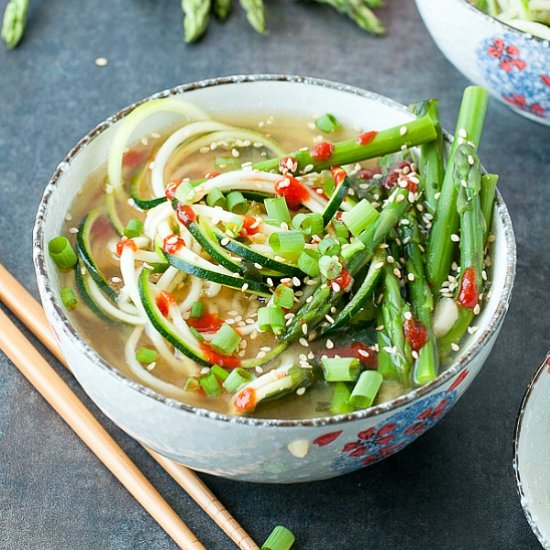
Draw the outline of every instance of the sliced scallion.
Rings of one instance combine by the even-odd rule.
[[[188,377],[185,381],[183,389],[188,392],[198,392],[201,387],[200,382],[199,384],[199,379],[195,377]]]
[[[302,271],[311,277],[316,277],[321,273],[319,264],[320,256],[318,252],[314,250],[308,249],[304,249],[300,254],[297,261],[297,267]]]
[[[343,222],[339,220],[333,219],[332,223],[336,236],[340,242],[345,241],[347,241],[349,237],[349,232],[346,226]]]
[[[242,338],[229,324],[223,324],[210,342],[210,345],[217,351],[223,354],[228,355],[232,354],[238,347]]]
[[[229,374],[227,370],[218,365],[213,365],[211,368],[210,372],[214,374],[219,380],[223,382],[224,381],[228,378]]]
[[[321,131],[325,133],[332,133],[337,131],[340,127],[340,125],[336,118],[331,113],[326,113],[320,117],[315,120],[315,124],[317,128]]]
[[[277,197],[273,198],[267,198],[263,200],[267,215],[267,220],[270,224],[277,225],[284,223],[290,224],[291,219],[287,204],[283,197]]]
[[[233,191],[227,194],[227,208],[232,212],[239,214],[243,214],[247,212],[248,208],[248,202],[240,191]]]
[[[201,318],[204,312],[205,308],[203,303],[199,301],[193,303],[191,308],[190,317],[194,319],[198,319]]]
[[[67,238],[63,236],[59,236],[50,240],[48,244],[48,250],[52,259],[59,268],[67,270],[73,268],[77,262],[77,256],[75,252]]]
[[[136,358],[141,364],[148,365],[156,361],[159,354],[154,350],[144,347],[140,347],[136,353]]]
[[[357,239],[351,243],[346,243],[342,246],[341,253],[342,257],[347,261],[347,260],[365,248],[365,246],[361,240]]]
[[[325,278],[329,280],[334,279],[339,276],[342,271],[343,267],[337,256],[323,256],[318,260],[318,265],[321,275]]]
[[[68,287],[61,288],[60,294],[63,305],[69,310],[73,309],[78,305],[78,301],[74,292],[72,288]]]
[[[350,399],[350,403],[356,408],[366,408],[370,407],[376,398],[383,381],[383,376],[379,372],[370,370],[362,372],[352,391]]]
[[[277,306],[266,306],[258,309],[258,326],[261,331],[268,331],[270,330],[277,335],[282,333],[285,327],[284,313],[281,307]]]
[[[349,401],[351,394],[350,390],[347,384],[343,382],[338,382],[333,385],[333,395],[331,400],[330,409],[331,414],[342,414],[352,412],[354,408]]]
[[[294,303],[294,293],[293,289],[285,285],[281,284],[276,287],[273,297],[274,304],[282,308],[289,309],[293,307]]]
[[[221,192],[219,188],[215,187],[207,194],[206,201],[209,206],[213,207],[218,206],[223,208],[226,203],[226,199],[222,192]]]
[[[304,248],[305,242],[304,236],[302,232],[297,230],[290,230],[288,231],[272,233],[269,239],[269,244],[275,253],[286,258],[296,258]]]
[[[187,180],[183,180],[178,186],[174,195],[177,200],[183,203],[191,202],[195,194],[195,190],[191,183]]]
[[[343,221],[354,236],[358,236],[361,232],[373,223],[378,218],[379,213],[367,199],[363,199],[358,203],[348,212],[344,212],[342,216]]]
[[[277,525],[273,530],[267,539],[262,545],[261,550],[290,550],[295,541],[295,537],[293,533],[289,530],[283,526]]]
[[[218,379],[216,375],[211,371],[209,374],[201,376],[199,379],[199,383],[202,388],[208,397],[213,397],[221,394],[221,386]]]
[[[359,376],[361,368],[359,360],[356,358],[331,358],[323,357],[321,360],[322,368],[326,382],[354,382]]]
[[[134,238],[140,236],[143,232],[143,224],[140,220],[134,219],[128,220],[128,222],[124,230],[124,236],[130,238]]]
[[[321,235],[324,230],[324,224],[322,215],[318,213],[314,213],[306,214],[300,213],[295,216],[292,222],[293,227],[302,231],[308,236],[317,235]]]
[[[318,251],[323,255],[327,255],[331,256],[336,255],[340,253],[341,247],[340,243],[335,239],[331,237],[325,237],[319,242],[318,247]]]
[[[225,390],[230,393],[234,393],[241,387],[252,380],[252,375],[249,370],[241,368],[234,368],[229,374],[222,384]]]

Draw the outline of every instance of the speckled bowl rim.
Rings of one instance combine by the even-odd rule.
[[[152,99],[184,94],[189,91],[217,86],[256,82],[286,82],[326,88],[351,94],[378,102],[401,112],[408,112],[406,107],[384,96],[355,87],[327,80],[303,76],[279,74],[258,74],[227,76],[180,85],[157,93],[129,105],[99,124],[80,140],[59,165],[46,187],[38,209],[33,234],[33,257],[38,284],[52,308],[55,324],[59,323],[70,340],[91,361],[117,379],[139,393],[173,408],[197,415],[226,422],[261,427],[305,427],[335,425],[368,418],[387,413],[411,403],[444,384],[461,371],[480,353],[493,334],[501,325],[509,306],[516,268],[516,247],[511,218],[501,196],[497,191],[495,209],[503,224],[504,237],[506,241],[506,271],[502,295],[494,315],[483,330],[476,333],[477,339],[471,347],[433,381],[380,405],[346,414],[304,419],[267,419],[242,416],[231,416],[206,409],[192,406],[164,396],[149,388],[127,377],[108,363],[89,345],[80,337],[56,299],[49,279],[45,257],[44,234],[44,224],[51,198],[56,190],[56,182],[70,165],[75,156],[95,138],[119,120],[127,115],[137,106]],[[446,132],[446,139],[451,139]]]
[[[484,12],[484,11],[470,3],[469,0],[457,0],[464,3],[473,11],[478,15],[499,26],[508,31],[511,31],[524,36],[529,39],[532,39],[538,42],[540,42],[546,47],[550,46],[550,42],[548,40],[536,35],[527,32],[517,28],[503,21]]]
[[[519,471],[519,441],[525,412],[533,390],[541,375],[546,371],[550,357],[550,352],[532,377],[525,391],[517,416],[513,440],[514,453],[513,454],[513,466],[516,482],[516,487],[525,516],[533,532],[541,544],[546,550],[550,550],[550,542],[541,532],[534,518],[528,505],[521,478]]]

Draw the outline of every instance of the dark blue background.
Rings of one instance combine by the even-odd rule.
[[[384,39],[371,38],[328,8],[297,1],[268,1],[270,35],[262,37],[252,31],[238,12],[223,26],[213,22],[206,37],[198,45],[184,46],[180,32],[181,12],[177,0],[93,0],[74,2],[50,0],[31,2],[28,33],[20,47],[12,52],[0,51],[0,260],[36,295],[31,256],[31,229],[42,190],[61,157],[94,125],[123,106],[160,89],[203,78],[236,73],[285,72],[324,77],[371,89],[406,103],[433,95],[440,98],[444,124],[451,129],[466,80],[446,61],[427,34],[412,1],[390,0],[381,14],[391,33]],[[509,549],[538,547],[522,514],[511,467],[513,426],[525,384],[547,350],[548,306],[548,201],[550,197],[550,168],[548,164],[548,129],[523,119],[492,101],[481,150],[486,168],[502,175],[500,188],[510,208],[519,244],[518,275],[511,309],[493,353],[473,386],[445,420],[411,447],[380,464],[340,479],[298,486],[270,486],[239,483],[203,475],[207,483],[259,543],[277,522],[292,528],[302,549],[458,548]],[[2,355],[0,359],[0,548],[11,549],[174,548],[167,536],[87,449]],[[75,383],[59,368],[61,374],[90,406],[208,549],[233,548],[230,542],[135,442],[125,435],[94,409]],[[110,61],[106,68],[97,68],[94,60],[103,55]]]

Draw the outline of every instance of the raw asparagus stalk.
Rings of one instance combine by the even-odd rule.
[[[184,13],[185,14],[183,23],[184,31],[184,38],[185,42],[190,43],[199,39],[204,33],[208,25],[211,6],[211,0],[181,0],[181,6]]]
[[[409,109],[412,113],[419,117],[429,115],[433,121],[437,134],[436,139],[431,142],[421,145],[418,163],[418,171],[422,176],[422,182],[425,199],[425,201],[432,215],[437,211],[437,193],[440,192],[444,171],[444,150],[443,137],[439,119],[438,100],[434,99],[430,99],[419,103],[411,105]]]
[[[230,13],[232,8],[232,0],[214,0],[214,13],[218,20],[222,21],[222,22],[226,20]]]
[[[487,235],[492,225],[492,218],[494,207],[494,202],[496,191],[496,187],[499,179],[498,175],[492,174],[484,174],[481,178],[481,207],[485,221],[485,229],[484,242],[486,241]]]
[[[263,34],[266,30],[266,22],[265,9],[263,0],[240,0],[241,5],[245,12],[248,21],[253,28],[258,32]]]
[[[368,4],[374,4],[374,7],[379,7],[380,3],[373,0],[314,0],[320,3],[326,4],[333,7],[339,12],[346,15],[356,23],[361,28],[372,34],[379,35],[385,34],[386,30],[378,18],[370,8]]]
[[[27,20],[28,0],[9,0],[4,12],[1,33],[1,37],[8,49],[12,49],[16,47],[23,36]]]
[[[427,272],[429,280],[433,288],[437,290],[446,279],[449,272],[454,250],[454,244],[450,237],[458,230],[458,212],[456,208],[457,189],[454,179],[455,154],[458,146],[465,141],[472,143],[474,147],[478,146],[483,126],[488,100],[488,94],[483,88],[476,86],[470,86],[465,89],[460,109],[453,141],[437,207],[434,223],[431,231],[428,246]]]
[[[408,223],[400,225],[400,235],[404,246],[406,259],[407,283],[414,319],[422,324],[426,330],[428,335],[427,341],[418,351],[418,356],[415,361],[413,372],[413,382],[418,385],[422,385],[434,379],[438,372],[438,358],[437,343],[432,328],[433,296],[425,275],[423,254],[420,248],[421,239],[416,218],[414,211],[410,211],[405,218]]]

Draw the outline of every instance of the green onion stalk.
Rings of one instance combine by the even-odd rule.
[[[427,267],[428,279],[435,290],[439,289],[448,276],[454,251],[454,244],[450,236],[458,231],[459,217],[456,205],[458,190],[454,180],[455,170],[455,158],[457,147],[463,142],[472,143],[477,149],[480,139],[488,103],[488,94],[483,88],[476,86],[469,86],[465,90],[461,104],[454,137],[441,189],[441,193],[437,205],[434,223],[429,237],[427,257]]]
[[[28,7],[28,0],[9,0],[4,12],[1,31],[1,37],[8,49],[13,49],[18,45],[22,38],[26,27]]]
[[[405,218],[408,223],[400,225],[400,236],[404,245],[406,260],[407,282],[414,318],[422,324],[426,330],[428,335],[427,341],[418,351],[418,356],[415,361],[413,372],[413,380],[415,384],[422,385],[434,379],[438,372],[438,357],[437,342],[432,329],[432,315],[434,306],[432,292],[425,275],[423,254],[420,248],[421,239],[419,229],[414,211],[410,211]]]

